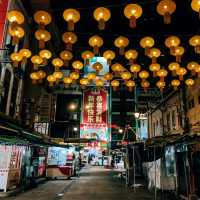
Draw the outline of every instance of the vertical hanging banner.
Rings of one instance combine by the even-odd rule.
[[[9,0],[0,0],[0,48],[4,47],[3,46],[4,32],[4,30],[6,21],[6,17],[8,6],[8,4]]]
[[[99,142],[104,143],[108,143],[110,139],[110,135],[108,131],[108,104],[107,100],[108,98],[108,94],[106,90],[88,90],[84,92],[83,97],[83,104],[82,119],[81,128],[80,126],[81,132],[81,137],[84,138],[91,138],[95,139]]]

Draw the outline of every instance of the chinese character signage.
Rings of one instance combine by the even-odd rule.
[[[83,102],[83,111],[84,109],[83,116],[83,124],[87,124],[106,125],[107,123],[107,92],[103,90],[98,90],[100,91],[87,91],[84,93]]]
[[[1,49],[3,45],[4,29],[6,21],[6,16],[8,5],[8,0],[0,0],[0,47]]]
[[[108,98],[108,94],[106,90],[88,90],[84,92],[83,99],[83,106],[82,121],[80,129],[81,129],[81,137],[84,138],[92,138],[96,140],[102,144],[102,143],[107,144],[110,140],[110,136],[108,126]]]

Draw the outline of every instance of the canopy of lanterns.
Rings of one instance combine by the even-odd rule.
[[[51,40],[51,33],[47,30],[47,26],[52,22],[52,17],[47,11],[41,10],[35,12],[33,19],[38,25],[38,30],[35,31],[35,38],[38,42],[39,51],[36,55],[32,55],[31,49],[23,48],[17,52],[13,52],[10,56],[14,67],[18,68],[19,64],[24,65],[31,61],[33,68],[33,72],[29,75],[34,84],[44,82],[46,79],[51,87],[62,82],[67,87],[74,84],[80,84],[82,88],[86,88],[92,83],[99,87],[104,87],[105,83],[109,82],[115,91],[123,83],[131,92],[137,83],[146,91],[151,85],[150,77],[157,80],[155,85],[162,91],[167,85],[166,78],[170,76],[170,86],[176,89],[184,83],[190,88],[195,82],[195,77],[200,76],[200,66],[198,62],[194,61],[188,62],[187,66],[182,66],[181,60],[186,50],[181,44],[181,39],[175,35],[169,36],[165,38],[165,47],[169,49],[169,54],[175,58],[174,62],[168,63],[164,66],[159,65],[159,58],[162,54],[161,49],[156,47],[156,41],[152,36],[147,36],[140,39],[139,44],[144,51],[143,55],[149,58],[151,62],[147,69],[142,67],[137,61],[139,54],[138,50],[134,49],[127,49],[130,43],[129,38],[121,35],[114,39],[113,44],[118,49],[119,54],[112,50],[105,50],[102,54],[110,68],[110,72],[106,73],[103,77],[98,75],[103,68],[103,64],[97,62],[91,66],[96,71],[83,76],[82,69],[88,64],[92,58],[100,54],[99,50],[104,44],[104,39],[98,35],[94,35],[88,38],[88,45],[93,49],[84,51],[81,54],[82,60],[77,60],[73,54],[73,45],[78,41],[78,37],[74,31],[76,23],[80,21],[81,17],[81,13],[75,9],[70,8],[63,11],[63,17],[67,24],[67,31],[62,34],[62,40],[65,44],[65,49],[61,51],[58,57],[53,57],[51,51],[46,48],[46,43]],[[8,32],[12,38],[12,44],[17,45],[20,39],[24,38],[25,32],[23,25],[25,19],[23,14],[17,10],[12,10],[8,12],[7,18],[9,22]],[[157,12],[164,17],[164,24],[170,24],[171,20],[171,16],[176,10],[176,3],[172,0],[160,0],[157,5]],[[142,7],[138,4],[129,4],[124,7],[124,15],[129,21],[130,28],[136,28],[137,21],[142,16],[143,12]],[[105,7],[99,7],[94,10],[93,15],[94,19],[98,22],[98,29],[103,31],[106,27],[106,22],[111,19],[111,13],[109,9]],[[190,37],[188,44],[194,48],[194,53],[200,55],[200,35],[197,34]],[[200,0],[191,0],[191,8],[200,15]],[[117,56],[125,57],[127,64],[126,66],[114,61]],[[51,64],[55,70],[50,74],[44,70],[44,67]],[[62,67],[69,67],[71,71],[68,76],[63,76]],[[73,67],[70,68],[69,64]]]

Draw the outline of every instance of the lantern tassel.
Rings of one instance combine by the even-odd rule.
[[[64,60],[64,66],[67,67],[69,66],[69,61],[68,60]]]
[[[134,72],[134,78],[137,78],[137,72]]]
[[[129,92],[132,92],[133,91],[133,87],[128,87]]]
[[[157,58],[156,57],[152,57],[152,64],[158,63],[157,62]]]
[[[150,48],[149,47],[145,47],[145,55],[148,56],[150,52]]]
[[[129,25],[131,29],[132,28],[136,28],[136,17],[135,16],[131,16]]]
[[[156,77],[157,76],[157,72],[155,71],[153,71],[153,77]]]
[[[34,66],[34,70],[38,70],[38,64],[34,64],[33,68]]]
[[[198,46],[195,46],[195,52],[198,54],[200,54],[200,45],[196,45]]]
[[[105,28],[105,23],[104,19],[100,19],[98,22],[98,26],[99,30],[104,30]]]
[[[183,75],[179,75],[179,80],[182,81],[183,81]]]
[[[172,72],[172,76],[175,77],[176,75],[176,70],[173,70]]]
[[[111,63],[111,59],[107,59],[107,63],[110,67]]]
[[[99,52],[99,47],[98,46],[94,46],[93,48],[93,52],[96,56]]]
[[[71,20],[69,20],[68,23],[68,31],[74,31],[74,22]]]
[[[172,46],[170,48],[170,55],[173,55],[175,52],[175,48],[176,47]]]
[[[125,48],[123,46],[119,48],[119,55],[124,55],[125,51]]]
[[[25,57],[23,57],[22,61],[22,65],[26,65],[27,61],[27,58]]]
[[[39,29],[44,30],[45,28],[45,24],[44,23],[40,23],[39,25]]]
[[[171,16],[169,12],[166,12],[164,15],[164,24],[170,24],[171,22]]]
[[[182,56],[178,55],[176,57],[176,62],[181,63],[181,57]]]
[[[37,84],[37,80],[33,79],[32,82],[32,84]]]
[[[195,76],[196,75],[196,71],[194,70],[191,71],[192,76]]]
[[[18,44],[19,42],[19,38],[15,36],[12,38],[12,45],[14,46]]]
[[[72,43],[67,43],[66,45],[66,49],[70,51],[72,51]]]
[[[46,66],[48,64],[48,60],[45,58],[43,58],[43,60],[42,65]]]
[[[13,65],[16,69],[18,67],[18,63],[19,62],[15,61],[14,60]]]
[[[39,49],[44,49],[45,47],[45,41],[43,40],[39,40]]]
[[[129,59],[129,65],[133,65],[134,63],[134,59]]]

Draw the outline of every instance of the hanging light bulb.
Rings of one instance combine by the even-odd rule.
[[[46,26],[51,23],[52,19],[50,14],[47,12],[43,10],[38,10],[40,11],[35,12],[34,17],[35,22],[39,25],[39,29],[45,29],[45,25]]]
[[[95,55],[99,53],[99,49],[102,45],[103,47],[103,40],[100,36],[96,35],[95,35],[89,38],[89,44],[92,48],[93,46],[93,52]]]
[[[100,8],[96,8],[94,11],[93,15],[96,21],[98,21],[98,26],[99,30],[104,30],[105,28],[105,22],[109,20],[111,16],[110,10],[108,8],[102,7],[98,7]]]
[[[79,11],[75,9],[70,8],[65,10],[64,9],[63,16],[64,20],[67,21],[68,25],[68,31],[74,31],[74,24],[78,22],[80,19],[80,15]]]
[[[77,37],[75,33],[71,32],[65,32],[64,34],[63,32],[62,39],[63,41],[66,45],[66,49],[70,51],[72,50],[73,43],[74,45],[77,41]]]
[[[119,36],[119,37],[115,39],[114,44],[115,46],[119,48],[119,53],[120,55],[124,55],[125,47],[127,47],[129,44],[129,39],[123,36]]]
[[[73,54],[69,51],[68,50],[64,50],[60,52],[60,57],[64,62],[65,63],[62,65],[67,66],[69,65],[69,61],[73,58]]]
[[[162,0],[158,3],[157,8],[158,15],[159,14],[164,16],[164,23],[166,24],[170,24],[171,22],[171,15],[175,12],[176,8],[176,3],[172,0]]]
[[[142,14],[143,11],[141,6],[137,4],[128,4],[124,9],[124,15],[127,16],[125,17],[129,19],[129,24],[130,28],[135,28],[136,26],[136,19],[140,18]]]
[[[154,46],[155,42],[153,38],[148,36],[149,37],[145,37],[140,40],[140,46],[145,49],[145,55],[147,56],[149,53],[150,49]]]
[[[129,65],[135,64],[134,63],[138,56],[138,52],[136,50],[132,49],[131,49],[127,51],[126,50],[125,57],[128,61],[129,59]]]

